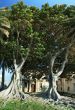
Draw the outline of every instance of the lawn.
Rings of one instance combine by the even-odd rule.
[[[8,102],[5,104],[4,105],[2,101],[0,101],[0,110],[75,110],[69,107],[68,108],[63,106],[56,105],[50,104],[44,104],[40,102],[35,101],[37,102],[31,101],[13,101],[15,100]]]

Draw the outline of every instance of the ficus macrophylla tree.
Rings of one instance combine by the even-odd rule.
[[[14,56],[13,62],[14,66],[14,71],[12,76],[11,81],[7,89],[6,89],[0,93],[0,97],[1,96],[6,99],[11,98],[17,98],[21,99],[19,98],[23,99],[27,97],[26,96],[21,90],[21,85],[22,87],[21,82],[21,70],[24,64],[28,57],[30,51],[30,47],[29,47],[25,58],[22,57],[22,62],[19,64],[18,65]],[[31,44],[30,45],[31,47]]]
[[[49,98],[52,98],[54,100],[59,100],[61,97],[59,93],[57,91],[57,83],[56,82],[58,81],[59,77],[63,72],[66,64],[68,60],[68,47],[66,48],[63,48],[57,52],[56,53],[54,56],[52,56],[50,64],[50,68],[49,81],[49,85],[48,94]],[[53,71],[54,65],[56,59],[60,54],[61,53],[65,50],[66,49],[66,52],[64,57],[65,57],[63,62],[62,63],[60,69],[59,67],[59,71],[57,68],[56,72]]]
[[[46,58],[48,62],[47,64],[49,68],[48,67],[49,71],[49,76],[48,74],[49,78],[48,77],[49,84],[49,88],[47,92],[48,97],[53,99],[54,100],[59,100],[61,97],[57,91],[57,86],[56,82],[57,82],[60,76],[63,72],[68,59],[69,48],[70,48],[72,43],[74,43],[70,41],[73,40],[74,42],[74,36],[73,38],[71,37],[67,37],[71,30],[69,30],[70,26],[70,24],[65,27],[66,23],[70,23],[66,21],[68,20],[66,19],[69,19],[67,14],[65,14],[66,8],[67,8],[66,5],[56,5],[52,7],[51,8],[48,4],[44,4],[42,8],[40,13],[41,19],[40,17],[41,21],[40,23],[41,25],[41,29],[40,29],[43,36],[43,39],[45,43],[45,50],[47,54],[48,52],[47,57],[48,58]],[[58,68],[57,67],[56,71],[54,71],[56,63],[55,61],[58,59],[60,60],[60,57],[59,56],[61,56],[62,62],[60,64],[60,62],[58,63],[62,66]],[[69,46],[66,45],[69,44]],[[67,33],[68,31],[68,35]],[[64,53],[65,51],[65,55]],[[63,56],[62,56],[60,55],[63,55]],[[64,56],[64,60],[63,57]],[[71,28],[72,30],[72,27]]]
[[[8,50],[10,50],[11,47],[12,52],[10,51],[8,51],[8,54],[6,55],[9,55],[9,57],[12,62],[11,61],[12,64],[11,65],[13,69],[12,71],[13,73],[10,83],[7,89],[4,90],[0,92],[0,97],[4,98],[5,99],[9,99],[13,98],[24,99],[28,96],[27,95],[23,93],[21,89],[22,85],[21,80],[21,70],[23,67],[23,66],[25,63],[30,53],[31,46],[33,41],[32,38],[31,38],[29,46],[26,48],[21,47],[19,46],[20,49],[18,51],[21,52],[21,57],[17,58],[16,55],[17,51],[14,49],[18,48],[17,47],[16,43],[10,42],[11,44],[10,46],[8,41],[7,45],[9,45],[8,48]],[[18,55],[20,55],[19,53]],[[10,52],[10,55],[9,54]]]
[[[9,85],[7,89],[6,89],[1,92],[0,93],[0,97],[4,98],[5,99],[15,98],[24,99],[26,98],[26,96],[21,90],[21,70],[29,55],[31,47],[33,40],[32,27],[31,23],[32,19],[32,14],[28,7],[27,7],[21,2],[17,4],[12,6],[11,10],[9,14],[10,24],[11,25],[10,38],[9,38],[7,43],[6,44],[6,49],[8,50],[8,54],[7,55],[9,56],[10,60],[12,60],[11,64],[13,69],[12,70],[13,74]]]
[[[69,56],[70,50],[72,46],[75,41],[74,39],[72,39],[68,46],[65,47],[58,50],[51,58],[49,68],[49,87],[47,93],[48,91],[48,97],[56,101],[61,99],[61,97],[59,93],[57,91],[57,82],[60,76],[63,72],[67,62],[68,62],[68,58]],[[62,56],[61,58],[63,59],[61,62],[61,64],[58,68],[57,66],[55,70],[54,69],[55,67],[54,67],[56,64],[56,59],[58,59],[58,58],[61,54],[64,56],[64,60]],[[61,59],[59,57],[59,59],[60,61]]]

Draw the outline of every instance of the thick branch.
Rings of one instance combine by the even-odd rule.
[[[58,54],[59,56],[60,54],[61,53],[66,49],[65,59],[61,67],[62,68],[61,71],[63,71],[66,63],[67,61],[68,53],[69,49],[73,44],[75,42],[74,37],[71,41],[71,42],[68,46],[63,48],[54,55],[51,60],[51,72],[54,76],[53,69],[54,64],[56,57],[57,59]],[[62,73],[60,72],[59,72],[60,74]]]
[[[60,76],[64,70],[65,66],[66,62],[67,64],[68,58],[68,48],[65,55],[65,58],[61,66],[60,70],[57,74],[57,76]]]
[[[67,48],[66,46],[66,51],[65,58],[61,66],[60,70],[57,74],[57,76],[60,76],[64,70],[65,66],[66,62],[67,64],[68,58],[69,48],[72,46],[73,42],[71,42]]]
[[[53,70],[53,68],[55,60],[60,53],[66,49],[64,48],[63,48],[59,51],[52,57],[51,62],[51,71],[52,75],[54,75]]]
[[[20,65],[19,64],[18,68],[20,71],[26,61],[29,55],[30,50],[31,48],[33,38],[32,40],[31,38],[31,43],[30,44],[25,58],[22,57],[22,61]]]
[[[3,64],[4,60],[3,58],[0,65],[0,70]]]

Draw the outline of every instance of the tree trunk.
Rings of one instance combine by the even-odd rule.
[[[22,92],[22,88],[21,88],[22,86],[21,85],[22,83],[21,83],[21,70],[29,55],[30,52],[30,48],[31,48],[32,42],[33,41],[33,38],[31,38],[31,42],[30,42],[30,45],[28,46],[29,48],[28,48],[28,51],[27,50],[26,57],[24,58],[22,57],[22,61],[21,64],[18,64],[16,63],[16,58],[15,58],[15,55],[13,50],[13,62],[14,62],[14,70],[16,71],[14,72],[13,76],[12,76],[11,83],[9,85],[8,88],[2,91],[2,92],[0,92],[0,97],[4,98],[4,99],[10,99],[10,98],[20,98],[20,99],[24,99],[29,96],[27,94],[24,94],[24,92]],[[17,31],[18,36],[17,36],[17,42],[19,46],[18,38],[19,38],[19,32]],[[17,50],[18,51],[18,50]],[[18,52],[17,52],[18,53]]]
[[[21,89],[21,85],[20,76],[20,72],[18,70],[16,73],[15,71],[15,75],[14,73],[12,80],[11,78],[11,83],[9,84],[8,88],[3,91],[0,93],[0,97],[1,97],[5,99],[9,99],[16,98],[20,99],[24,99],[29,95],[24,94]]]
[[[53,76],[52,79],[49,80],[49,86],[48,93],[48,97],[56,101],[61,98],[59,93],[57,91],[57,84],[56,83],[58,79],[58,76]]]
[[[21,78],[20,80],[21,76],[20,77],[21,73],[21,67],[23,66],[24,62],[23,60],[19,67],[18,64],[17,66],[15,59],[14,62],[15,71],[11,79],[11,83],[9,84],[8,88],[4,90],[1,92],[0,93],[0,97],[4,98],[5,99],[9,99],[16,98],[20,99],[24,99],[29,95],[27,95],[22,92],[21,85]]]
[[[62,51],[58,51],[52,58],[50,64],[51,62],[50,66],[50,70],[49,73],[50,71],[49,76],[49,84],[48,93],[48,97],[56,101],[60,99],[61,99],[61,98],[58,92],[57,91],[57,86],[56,82],[58,81],[59,76],[63,73],[65,66],[65,65],[67,61],[68,53],[68,49],[70,48],[66,48],[65,58],[63,62],[62,63],[60,70],[55,73],[54,74],[53,69],[55,61],[55,59],[59,56],[57,55],[61,55],[59,54],[65,50],[65,48],[63,49],[60,50]]]
[[[3,91],[4,87],[5,77],[5,73],[4,62],[2,65],[2,79],[1,88]]]

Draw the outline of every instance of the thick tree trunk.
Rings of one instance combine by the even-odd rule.
[[[29,95],[24,94],[21,89],[20,75],[20,72],[18,70],[13,76],[13,77],[10,84],[9,84],[8,88],[3,91],[0,93],[0,97],[4,98],[5,99],[9,99],[16,98],[20,99],[24,99]]]
[[[4,64],[2,64],[2,80],[1,87],[2,91],[4,88],[5,76],[5,71]]]
[[[20,99],[24,99],[29,95],[27,95],[22,92],[21,85],[21,78],[20,80],[21,76],[20,77],[21,73],[21,69],[24,64],[24,59],[20,65],[19,67],[16,63],[16,60],[14,60],[14,63],[15,71],[12,77],[11,82],[8,87],[8,88],[4,90],[1,92],[0,93],[0,97],[4,98],[5,99],[17,98]]]
[[[55,54],[52,58],[51,61],[50,67],[49,80],[49,84],[48,93],[48,97],[56,101],[60,99],[61,99],[61,97],[59,93],[57,91],[57,82],[60,75],[62,74],[65,67],[65,65],[67,61],[68,53],[68,49],[70,48],[66,48],[67,49],[66,52],[64,61],[62,63],[60,70],[55,73],[53,71],[53,67],[55,62],[55,58],[56,59],[58,55],[61,55],[59,54],[65,50],[65,48],[63,49]]]
[[[22,88],[21,88],[22,86],[21,86],[21,70],[29,55],[30,49],[31,47],[33,39],[32,38],[29,46],[28,51],[27,50],[26,57],[24,58],[22,57],[22,61],[21,64],[18,64],[16,63],[16,58],[15,58],[15,55],[13,51],[13,57],[14,59],[13,60],[14,60],[14,69],[15,69],[15,71],[12,77],[12,76],[11,83],[9,84],[8,88],[2,91],[2,92],[0,92],[0,97],[4,98],[4,99],[10,99],[10,98],[20,98],[20,99],[24,99],[29,96],[27,94],[24,94],[24,92],[22,92]],[[18,36],[17,36],[17,43],[19,45],[18,38],[19,38],[19,32],[17,31],[17,34]],[[17,50],[18,51],[18,50]],[[17,53],[18,53],[18,52]]]
[[[58,79],[58,76],[53,76],[52,79],[50,77],[49,83],[48,96],[50,98],[56,101],[61,98],[59,93],[57,91],[57,84],[56,83]]]
[[[52,74],[49,74],[49,78],[48,79],[49,85],[47,93],[49,98],[51,98],[50,93],[50,91],[52,87]]]

